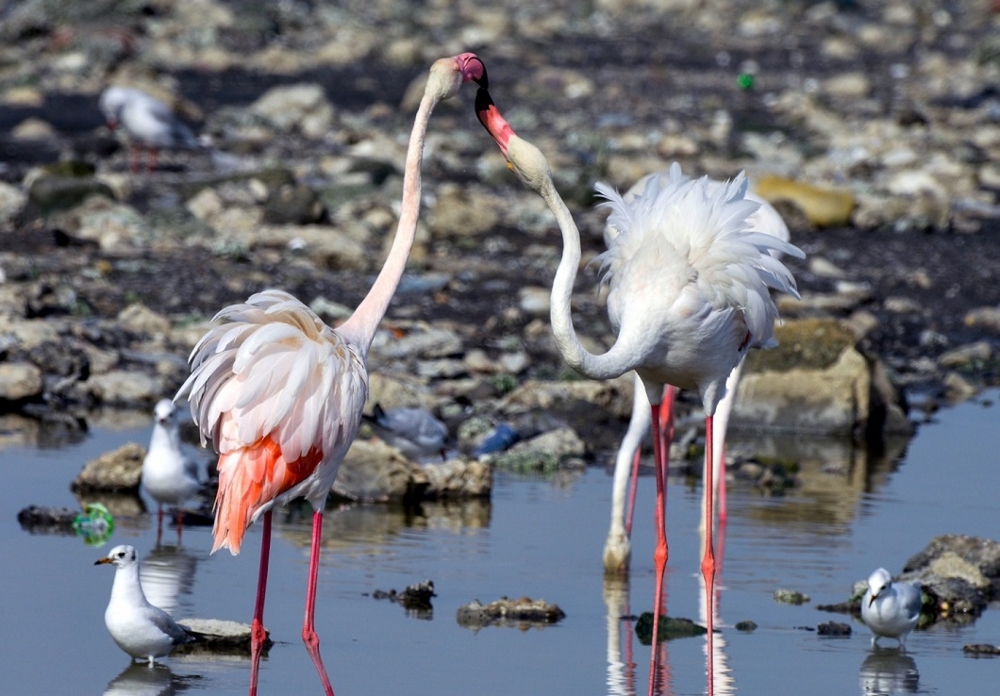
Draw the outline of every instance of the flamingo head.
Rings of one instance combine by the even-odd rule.
[[[432,65],[427,85],[424,94],[431,95],[438,101],[454,96],[465,82],[473,81],[481,86],[489,84],[484,63],[473,53],[467,52],[448,58],[439,59]]]
[[[486,86],[481,86],[477,93],[475,106],[479,120],[496,143],[507,161],[508,166],[529,189],[540,192],[552,181],[547,160],[537,147],[517,135],[496,107]]]

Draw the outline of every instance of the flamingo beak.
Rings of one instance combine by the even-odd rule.
[[[512,166],[507,158],[509,141],[514,131],[499,112],[486,87],[480,87],[476,96],[475,107],[478,119],[490,135],[508,160],[508,167]]]
[[[472,53],[465,53],[456,57],[461,72],[463,76],[463,81],[473,81],[482,88],[488,88],[489,84],[487,72],[483,61],[476,55]]]

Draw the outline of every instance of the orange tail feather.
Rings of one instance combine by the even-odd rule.
[[[233,555],[238,555],[245,532],[258,512],[276,497],[303,481],[311,474],[322,459],[321,453],[316,447],[294,462],[287,463],[281,453],[280,445],[268,436],[250,446],[228,452],[220,456],[218,464],[219,486],[214,507],[215,517],[212,553],[222,548],[228,548]]]

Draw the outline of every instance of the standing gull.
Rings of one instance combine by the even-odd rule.
[[[915,627],[919,618],[922,602],[920,588],[914,584],[902,582],[893,582],[890,574],[885,568],[879,568],[872,573],[868,579],[868,587],[862,600],[861,611],[862,620],[873,632],[871,644],[875,647],[880,637],[896,638],[904,648],[906,635]]]
[[[201,485],[198,480],[197,464],[182,453],[175,406],[171,400],[163,399],[157,403],[154,412],[154,424],[149,448],[142,465],[142,484],[158,504],[157,545],[161,540],[164,503],[177,506],[178,538],[181,534],[183,512],[180,505],[200,490]]]
[[[128,545],[120,545],[111,550],[107,557],[97,560],[94,565],[113,564],[117,567],[110,600],[105,613],[105,624],[115,643],[134,659],[147,659],[151,665],[155,658],[166,656],[178,645],[198,641],[199,635],[178,624],[164,611],[148,602],[143,592],[139,578],[139,566],[136,549]]]
[[[139,89],[112,85],[101,94],[99,105],[108,125],[113,131],[120,127],[131,145],[130,168],[132,172],[138,171],[142,148],[148,149],[147,170],[151,172],[156,168],[157,152],[161,149],[196,149],[202,146],[192,132],[164,102]]]

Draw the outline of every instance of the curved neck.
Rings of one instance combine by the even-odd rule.
[[[635,358],[621,347],[618,341],[604,354],[596,355],[587,351],[580,342],[572,322],[571,300],[573,288],[581,257],[580,234],[569,210],[556,190],[551,176],[546,175],[537,190],[554,214],[561,231],[563,240],[563,253],[552,285],[550,317],[554,337],[559,351],[565,361],[574,369],[591,379],[607,379],[616,377],[636,367]]]
[[[395,237],[385,262],[369,292],[351,316],[337,328],[337,332],[354,340],[367,354],[379,324],[385,314],[402,276],[416,232],[420,205],[421,189],[421,166],[424,141],[430,116],[438,100],[434,95],[425,94],[418,109],[409,141],[404,170],[402,206]]]

